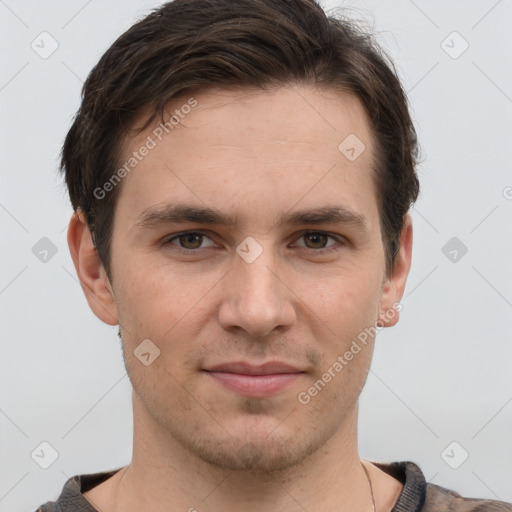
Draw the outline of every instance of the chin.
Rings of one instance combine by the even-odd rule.
[[[215,441],[211,436],[181,439],[181,443],[188,451],[208,464],[224,470],[257,473],[262,473],[284,471],[298,466],[307,458],[327,442],[329,436],[317,431],[305,435],[304,430],[301,436],[293,432],[278,432],[279,425],[269,432],[268,426],[259,428],[253,423],[251,427],[240,431],[235,435]]]

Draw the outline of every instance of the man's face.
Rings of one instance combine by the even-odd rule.
[[[113,293],[122,336],[125,361],[135,394],[135,414],[150,420],[164,437],[209,462],[229,469],[278,470],[299,462],[338,434],[342,425],[354,424],[358,399],[369,370],[374,340],[370,337],[350,361],[343,357],[366,328],[371,328],[396,300],[396,293],[386,276],[376,194],[371,172],[374,144],[364,109],[353,96],[291,85],[272,93],[247,89],[210,91],[194,95],[198,105],[136,165],[123,180],[115,214],[111,252]],[[206,217],[180,221],[164,212],[176,206],[214,210],[232,221],[231,225],[207,222]],[[363,220],[339,222],[332,218],[286,220],[294,214],[328,207],[344,209]],[[133,353],[145,339],[160,349],[160,355],[147,366]],[[354,161],[351,149],[340,151],[337,146],[352,133],[367,147]],[[126,159],[143,145],[154,127],[127,142]],[[324,374],[324,385],[308,392]],[[187,102],[187,96],[174,104],[170,112]]]

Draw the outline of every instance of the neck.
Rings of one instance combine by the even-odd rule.
[[[242,509],[246,512],[262,512],[279,510],[285,512],[330,512],[369,512],[373,509],[369,482],[357,452],[357,402],[333,436],[319,449],[296,466],[277,472],[232,471],[213,466],[192,454],[157,426],[137,401],[134,394],[134,446],[132,462],[116,474],[109,493],[110,504],[101,510],[133,512],[143,507],[158,512],[168,511],[171,504],[173,509],[192,512],[205,510],[229,512]]]

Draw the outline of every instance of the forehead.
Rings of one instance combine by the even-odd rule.
[[[376,197],[373,178],[374,156],[374,142],[366,112],[357,98],[351,94],[299,85],[292,85],[269,91],[245,88],[213,89],[177,98],[168,107],[164,116],[165,126],[157,123],[135,137],[125,139],[123,153],[124,161],[147,145],[152,147],[123,178],[120,207],[129,200],[130,210],[124,214],[135,217],[150,206],[186,200],[218,209],[252,207],[282,213],[283,209],[290,210],[295,205],[320,207],[322,201],[330,203],[337,200],[353,210],[369,209],[369,218],[376,213]]]

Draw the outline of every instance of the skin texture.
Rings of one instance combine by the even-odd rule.
[[[365,110],[353,95],[292,84],[273,91],[246,89],[209,90],[193,94],[198,105],[123,179],[115,213],[111,252],[112,282],[107,277],[95,251],[82,212],[72,216],[67,237],[76,270],[91,309],[103,322],[121,327],[125,364],[133,386],[134,440],[132,463],[84,495],[101,512],[149,510],[252,511],[339,511],[371,510],[370,491],[357,448],[358,399],[369,371],[375,341],[373,337],[306,405],[298,400],[347,350],[365,328],[396,325],[400,314],[394,308],[402,296],[411,262],[412,224],[407,214],[401,244],[392,275],[387,276],[372,168],[375,146]],[[251,398],[227,389],[204,370],[223,362],[243,360],[258,365],[271,360],[285,362],[302,371],[288,388],[266,398]],[[214,208],[236,219],[232,227],[191,222],[141,226],[137,221],[147,208],[178,203]],[[350,224],[293,225],[276,223],[282,214],[337,204],[366,217],[366,228]],[[402,487],[399,482],[365,461],[371,477],[378,511],[390,510]],[[355,161],[348,160],[337,147],[349,134],[356,134],[367,148]],[[147,367],[133,353],[146,338],[160,349],[160,355]],[[250,264],[235,251],[249,235],[258,243],[263,252]],[[126,158],[151,135],[151,129],[125,141]],[[175,235],[200,229],[204,237],[168,239]],[[188,96],[170,105],[170,112],[187,102]],[[183,251],[199,248],[192,256]]]

